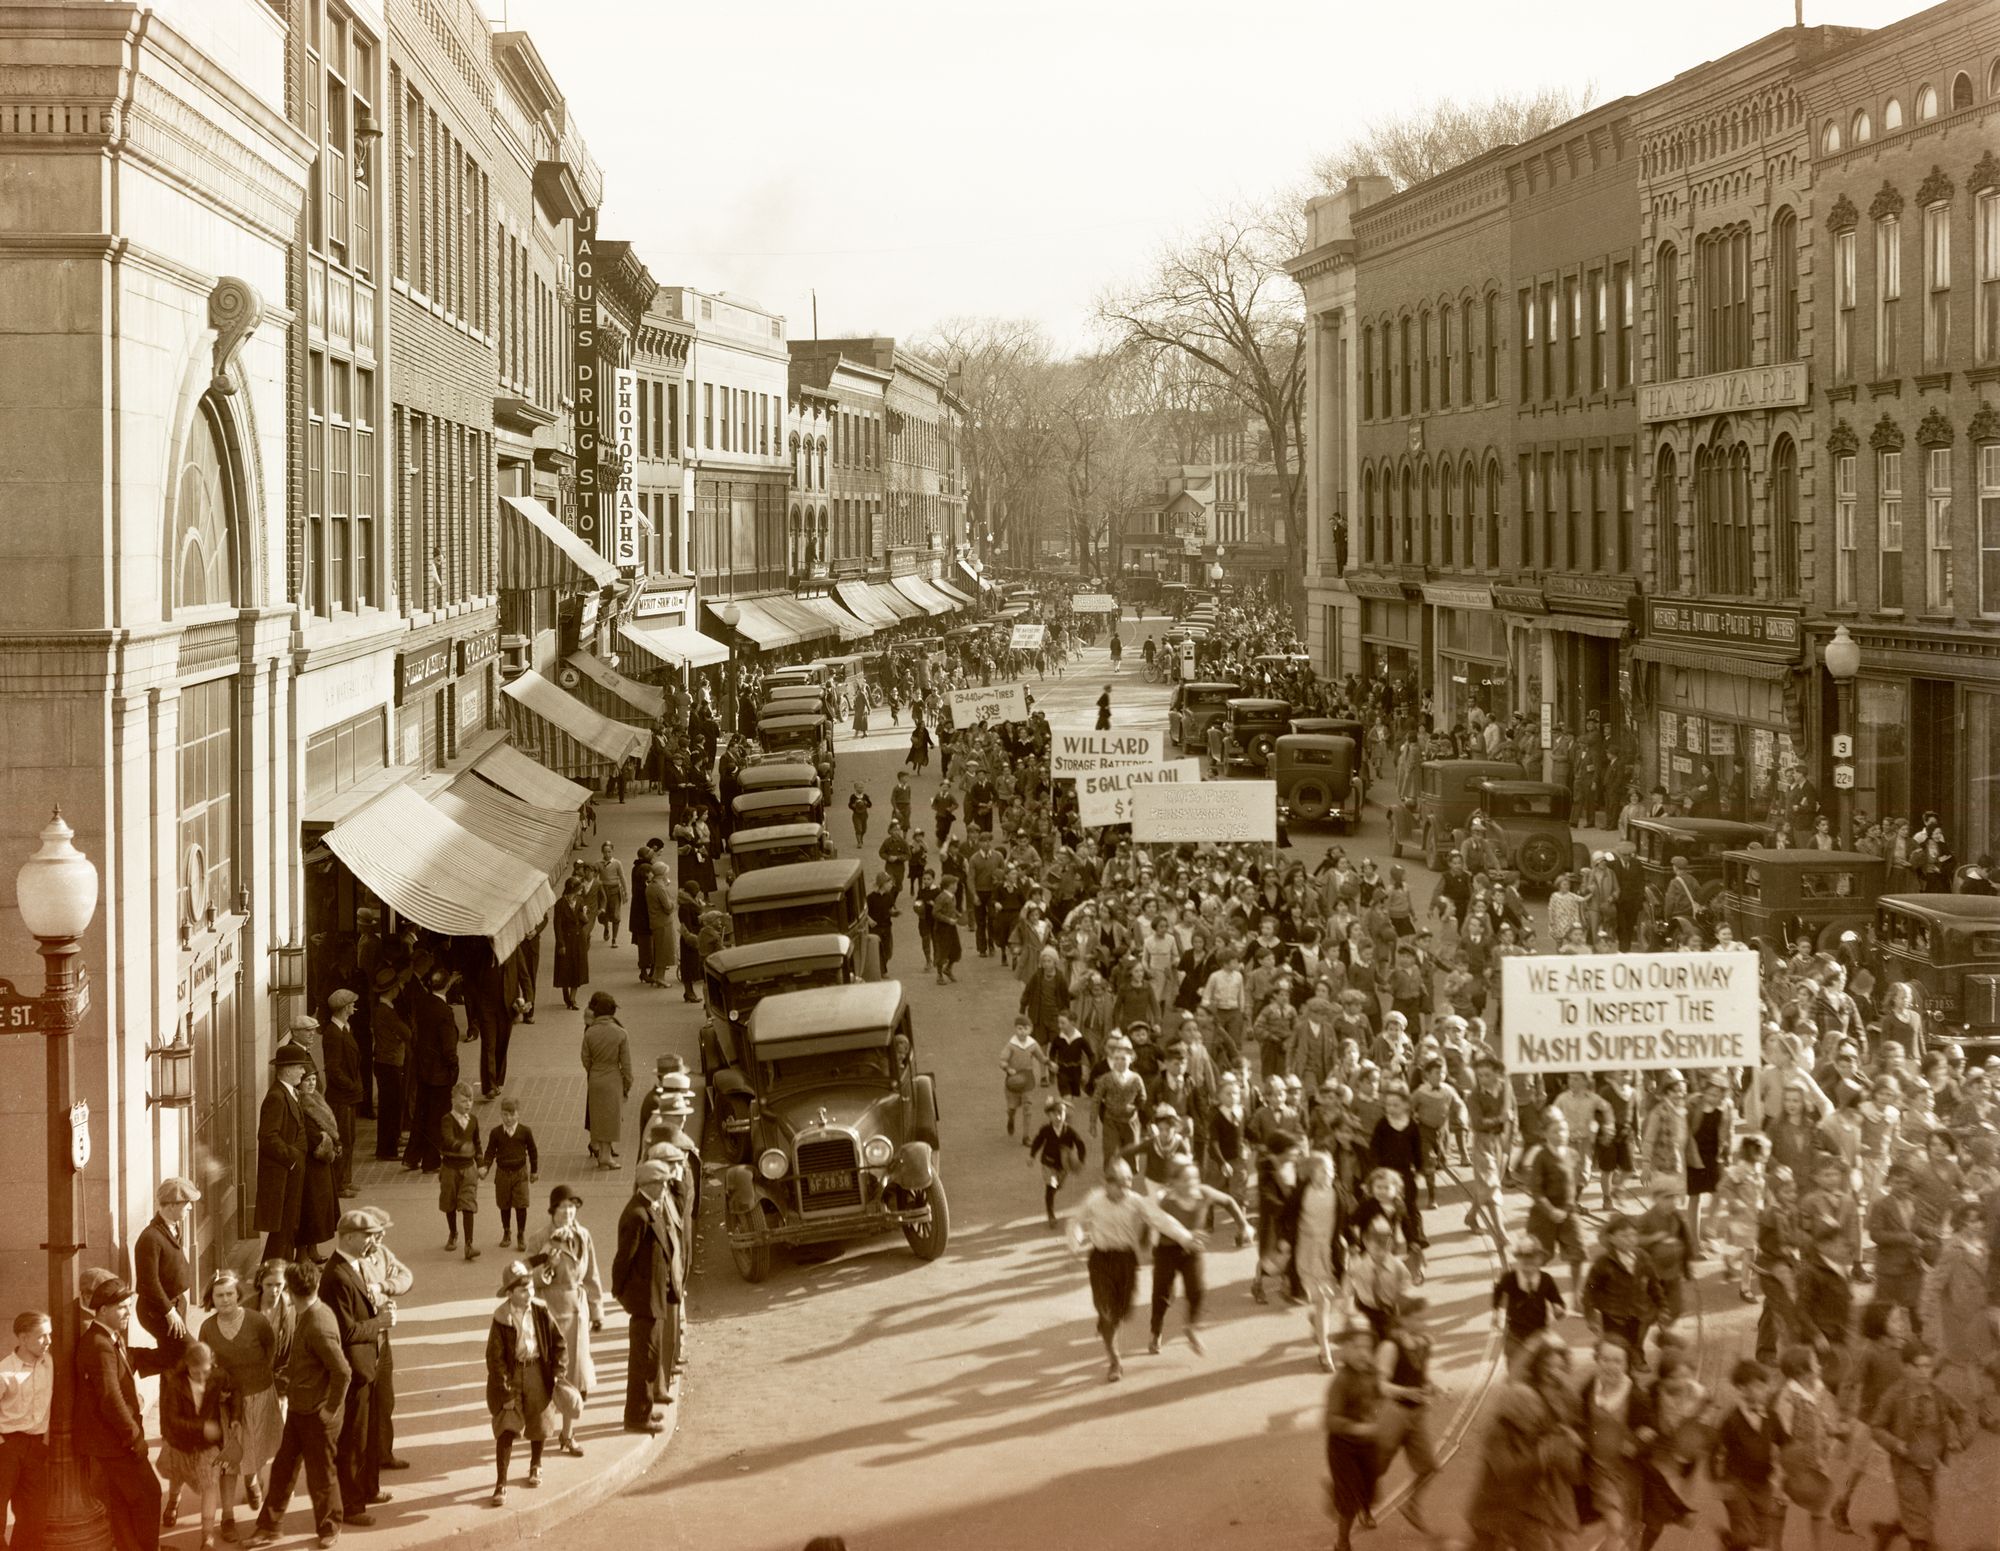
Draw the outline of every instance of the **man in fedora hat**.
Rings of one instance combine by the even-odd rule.
[[[374,1214],[364,1210],[345,1211],[336,1227],[336,1249],[326,1262],[318,1296],[333,1315],[351,1372],[336,1453],[336,1465],[346,1526],[365,1527],[373,1521],[367,1508],[380,1499],[376,1388],[383,1341],[396,1322],[395,1301],[370,1282],[366,1262],[372,1243],[381,1235]]]
[[[295,1244],[303,1210],[308,1140],[306,1119],[298,1088],[303,1075],[313,1064],[305,1048],[289,1041],[279,1047],[272,1059],[273,1080],[262,1102],[259,1117],[257,1179],[254,1227],[267,1233],[263,1259],[294,1259]]]
[[[408,1295],[414,1284],[414,1272],[386,1245],[386,1234],[394,1225],[388,1213],[377,1206],[358,1209],[372,1220],[375,1230],[359,1263],[363,1279],[377,1305]],[[394,1353],[391,1332],[386,1329],[381,1333],[380,1352],[374,1386],[374,1407],[376,1460],[379,1470],[409,1470],[410,1462],[396,1456],[394,1449]]]
[[[628,1316],[628,1368],[623,1419],[626,1432],[660,1433],[663,1418],[653,1406],[666,1400],[670,1353],[664,1350],[662,1337],[673,1330],[675,1307],[681,1297],[678,1214],[669,1194],[675,1162],[685,1164],[685,1153],[670,1144],[662,1144],[663,1157],[644,1160],[636,1170],[635,1193],[620,1214],[612,1276],[612,1292]]]

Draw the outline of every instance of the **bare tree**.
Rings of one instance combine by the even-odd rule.
[[[970,489],[970,506],[984,530],[1002,541],[1012,563],[1030,562],[1037,550],[1043,516],[1043,497],[1054,474],[1055,415],[1048,401],[1051,377],[1059,368],[1043,326],[1030,320],[959,316],[944,321],[918,341],[919,349],[944,362],[969,413],[962,444]]]
[[[1202,229],[1167,247],[1146,279],[1100,300],[1097,318],[1122,346],[1150,359],[1181,357],[1212,377],[1225,402],[1231,400],[1264,431],[1283,500],[1289,593],[1295,610],[1302,609],[1305,552],[1303,446],[1306,330],[1302,296],[1282,265],[1303,249],[1302,200],[1286,193],[1263,206],[1238,207],[1217,215]]]
[[[1440,100],[1369,125],[1363,133],[1314,162],[1313,172],[1321,191],[1337,190],[1355,176],[1387,176],[1401,189],[1420,183],[1499,147],[1525,142],[1588,110],[1596,96],[1593,83],[1577,88],[1547,86],[1530,92],[1504,93],[1479,101]]]

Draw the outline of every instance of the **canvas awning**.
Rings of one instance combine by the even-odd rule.
[[[878,629],[890,628],[900,623],[903,616],[879,601],[868,583],[858,580],[844,580],[835,583],[835,590],[843,604],[862,619]]]
[[[870,582],[869,586],[871,595],[884,607],[894,614],[899,622],[927,617],[928,611],[907,597],[894,586],[887,582]]]
[[[823,639],[836,633],[834,624],[790,594],[771,594],[755,599],[759,606],[793,632],[798,642]]]
[[[396,787],[328,831],[324,842],[358,879],[400,915],[444,936],[488,938],[496,958],[504,960],[553,908],[555,898],[547,872],[454,822],[445,812],[407,787]]]
[[[705,602],[704,606],[717,621],[734,630],[750,641],[761,651],[797,644],[799,636],[755,601],[738,599],[725,604]],[[733,624],[721,611],[726,607],[732,607],[737,615]]]
[[[942,578],[930,579],[928,585],[957,604],[966,607],[973,607],[976,602],[975,598],[961,591]]]
[[[518,744],[550,769],[567,774],[601,774],[631,758],[643,757],[651,746],[651,735],[645,728],[613,722],[532,669],[503,684],[508,722]]]
[[[567,873],[579,822],[576,808],[544,809],[522,801],[468,772],[431,799],[432,804],[459,826],[504,851],[524,858],[553,880]]]
[[[873,627],[852,614],[832,598],[824,595],[798,595],[797,602],[823,618],[832,626],[841,640],[846,641],[865,639],[873,635]]]
[[[500,548],[500,585],[503,590],[540,590],[581,585],[595,589],[613,585],[620,579],[617,567],[565,524],[538,499],[511,495],[501,497]]]
[[[620,622],[619,633],[621,640],[643,656],[650,656],[663,669],[708,666],[727,661],[730,655],[728,646],[687,625],[636,619]]]
[[[615,720],[624,720],[632,712],[643,715],[649,723],[663,717],[665,710],[665,696],[662,690],[633,680],[591,653],[577,652],[565,659],[566,665],[575,669],[611,703],[596,707]]]
[[[545,809],[578,810],[593,795],[590,789],[558,775],[511,745],[500,743],[474,761],[470,771],[497,788],[534,807]]]
[[[923,579],[912,575],[892,577],[892,584],[904,597],[917,604],[927,615],[936,616],[955,611],[956,604],[939,593]]]

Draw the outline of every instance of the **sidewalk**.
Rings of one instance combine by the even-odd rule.
[[[399,1302],[396,1355],[396,1450],[413,1468],[382,1476],[393,1501],[375,1507],[376,1527],[352,1532],[362,1545],[396,1551],[475,1539],[486,1546],[522,1543],[626,1486],[661,1459],[683,1406],[666,1406],[666,1431],[657,1437],[624,1433],[621,1423],[626,1348],[625,1317],[609,1293],[617,1217],[631,1194],[638,1104],[650,1085],[656,1057],[674,1050],[694,1058],[696,1018],[676,992],[642,986],[622,923],[617,948],[594,941],[588,991],[610,991],[631,1041],[634,1083],[621,1155],[628,1164],[616,1172],[595,1172],[584,1133],[585,1082],[579,1058],[583,1013],[569,1011],[550,985],[554,942],[544,934],[536,1021],[514,1028],[506,1092],[521,1099],[523,1123],[534,1130],[542,1161],[529,1215],[529,1236],[544,1222],[548,1191],[566,1182],[583,1194],[582,1218],[595,1240],[606,1297],[604,1329],[591,1340],[598,1378],[576,1433],[587,1457],[576,1461],[550,1451],[539,1490],[524,1489],[526,1449],[517,1445],[506,1508],[488,1507],[494,1476],[492,1432],[484,1397],[484,1346],[502,1270],[519,1251],[502,1251],[490,1182],[482,1186],[477,1228],[481,1257],[473,1263],[444,1250],[436,1179],[373,1157],[373,1123],[361,1121],[352,1205],[380,1206],[395,1220],[387,1242],[415,1274],[415,1288]],[[651,795],[599,805],[598,833],[582,837],[590,856],[607,840],[628,868],[639,842],[666,831],[666,798]],[[285,1524],[286,1544],[310,1541],[310,1522],[301,1485]],[[166,1545],[194,1547],[200,1530],[186,1511]],[[498,1103],[475,1106],[485,1132],[498,1124]],[[464,1044],[459,1053],[476,1077],[477,1045]]]

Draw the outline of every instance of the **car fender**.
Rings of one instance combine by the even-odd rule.
[[[936,1178],[935,1152],[927,1142],[913,1140],[903,1144],[889,1172],[890,1182],[902,1190],[915,1194],[927,1190]]]
[[[745,1214],[755,1213],[758,1206],[757,1176],[753,1167],[747,1164],[732,1166],[725,1172],[724,1184],[729,1206],[732,1211]]]
[[[710,1081],[717,1095],[728,1097],[741,1096],[754,1096],[755,1091],[740,1069],[733,1066],[725,1066],[716,1071]]]

